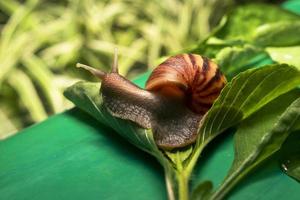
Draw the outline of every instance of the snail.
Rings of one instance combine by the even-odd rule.
[[[107,73],[83,64],[77,64],[77,67],[81,67],[91,72],[92,74],[101,79],[100,95],[102,95],[104,105],[107,109],[109,113],[115,117],[131,121],[143,128],[147,129],[152,128],[154,140],[159,148],[169,150],[185,147],[195,142],[197,137],[198,128],[203,117],[210,108],[222,89],[226,83],[226,79],[214,62],[205,57],[194,54],[183,54],[172,56],[155,68],[146,83],[146,89],[142,89],[125,78],[118,73],[117,54],[115,50],[113,67],[110,73]]]

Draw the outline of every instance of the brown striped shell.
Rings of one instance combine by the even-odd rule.
[[[195,112],[201,114],[206,113],[220,93],[226,82],[226,78],[220,71],[217,64],[205,57],[194,54],[180,54],[169,58],[154,69],[146,84],[146,90],[153,91],[178,98],[184,98],[188,107]]]

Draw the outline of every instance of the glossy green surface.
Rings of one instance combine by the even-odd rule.
[[[56,115],[39,124],[28,128],[13,137],[0,142],[0,200],[35,200],[54,199],[91,200],[108,199],[112,200],[125,199],[157,200],[166,198],[166,194],[163,171],[159,164],[149,155],[139,150],[124,140],[111,129],[100,124],[86,114],[76,108],[61,114]],[[245,180],[230,194],[229,199],[239,200],[250,199],[272,200],[281,199],[298,200],[300,196],[300,186],[298,182],[284,175],[275,159],[271,159]],[[219,184],[227,173],[233,158],[232,130],[228,130],[225,134],[216,139],[204,152],[198,163],[197,168],[192,178],[192,184],[205,180],[212,180],[215,185]],[[284,7],[300,11],[300,4],[290,2],[294,5],[299,5],[298,7],[285,3]],[[142,87],[147,74],[135,80]]]
[[[96,121],[77,109],[76,109],[54,116],[43,122],[27,129],[17,135],[6,140],[0,143],[0,200],[13,200],[24,199],[33,200],[50,199],[119,199],[165,199],[166,195],[163,177],[163,173],[158,163],[150,156],[134,147],[121,138],[109,128],[101,126]]]
[[[300,14],[300,0],[291,0],[284,2],[282,6],[282,7],[295,13],[296,13]]]

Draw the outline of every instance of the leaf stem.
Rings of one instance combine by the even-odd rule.
[[[197,148],[192,156],[190,161],[189,162],[186,167],[186,173],[188,177],[190,176],[197,162],[199,157],[202,152],[203,148],[206,146],[207,142],[200,144]]]
[[[177,176],[178,188],[178,199],[181,200],[188,200],[189,198],[189,193],[188,182],[188,178],[187,178],[185,173],[183,172],[185,171],[178,171],[176,175]]]
[[[183,167],[182,162],[179,151],[176,155],[177,159],[176,160],[176,177],[178,185],[178,199],[181,200],[188,200],[189,198],[189,192],[188,181],[189,177],[186,173]]]
[[[168,199],[171,200],[175,200],[175,197],[172,183],[171,179],[172,180],[169,174],[167,173],[165,173],[166,189],[167,187]]]

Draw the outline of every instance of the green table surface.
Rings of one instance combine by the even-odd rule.
[[[108,127],[104,126],[77,108],[62,113],[51,117],[45,121],[30,127],[12,137],[0,142],[0,200],[34,200],[59,199],[63,200],[70,199],[74,200],[125,199],[158,200],[167,198],[162,168],[154,158],[133,146]],[[276,159],[271,159],[246,179],[242,181],[240,185],[230,193],[229,199],[241,200],[248,199],[274,200],[279,199],[300,200],[300,184],[294,180],[283,174]],[[230,130],[210,144],[201,157],[192,178],[192,184],[205,180],[212,180],[215,185],[219,185],[227,172],[233,159],[233,153],[232,134]],[[287,2],[283,6],[294,11],[300,11],[300,2],[294,0]],[[136,80],[139,85],[143,85],[147,74]]]

